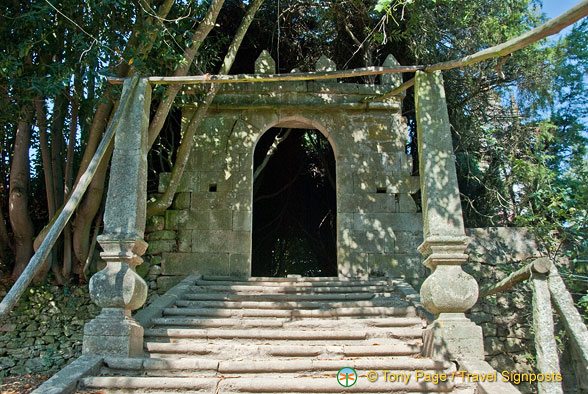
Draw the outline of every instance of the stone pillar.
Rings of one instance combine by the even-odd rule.
[[[151,89],[147,79],[132,80],[128,78],[123,89],[129,91],[129,104],[120,103],[122,112],[120,121],[115,132],[115,145],[112,159],[110,177],[104,217],[104,233],[97,238],[104,251],[100,254],[108,265],[92,277],[89,284],[91,298],[97,305],[103,308],[99,316],[84,326],[83,353],[95,355],[139,356],[143,353],[143,329],[131,316],[131,311],[143,306],[147,296],[147,284],[135,271],[135,267],[143,262],[141,257],[147,248],[147,243],[143,240],[146,216],[147,142]]]
[[[423,221],[424,243],[417,248],[425,258],[424,265],[433,271],[423,284],[420,292],[423,305],[428,311],[436,315],[436,319],[427,329],[424,336],[425,355],[434,357],[455,359],[467,357],[484,358],[482,329],[466,318],[464,313],[476,303],[478,295],[478,285],[473,277],[462,270],[461,264],[467,261],[468,256],[464,252],[470,240],[465,234],[454,159],[452,141],[441,71],[431,73],[417,72],[415,79],[415,100]]]

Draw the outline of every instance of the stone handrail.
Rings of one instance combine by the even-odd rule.
[[[116,128],[120,121],[123,113],[126,109],[130,100],[128,100],[137,84],[139,77],[135,76],[123,90],[120,102],[111,122],[106,131],[101,142],[96,151],[88,167],[82,176],[61,212],[48,232],[40,246],[29,262],[25,269],[0,304],[0,322],[5,319],[22,295],[42,266],[42,264],[47,258],[58,238],[79,204],[92,179],[114,136]]]
[[[535,260],[516,271],[512,273],[506,278],[497,283],[481,287],[480,289],[478,298],[480,299],[484,297],[508,290],[514,286],[530,278],[532,272],[535,273],[545,274],[550,271],[551,263],[548,258],[542,257]]]

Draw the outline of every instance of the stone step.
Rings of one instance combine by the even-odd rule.
[[[319,287],[307,286],[296,287],[288,286],[265,286],[261,284],[213,285],[197,285],[189,287],[189,291],[193,293],[198,292],[202,292],[206,293],[215,292],[229,294],[246,293],[253,292],[262,293],[295,294],[352,293],[357,293],[366,292],[370,293],[381,292],[394,292],[394,285],[390,284],[380,285],[344,286],[332,286],[334,287],[324,286]]]
[[[176,303],[177,306],[194,308],[218,308],[241,309],[321,309],[344,308],[354,307],[355,308],[400,305],[405,306],[409,304],[398,297],[381,297],[370,301],[327,301],[292,301],[288,302],[270,301],[212,301],[178,300]]]
[[[258,327],[289,328],[315,328],[339,330],[344,329],[348,330],[353,329],[359,329],[367,327],[400,327],[419,326],[423,327],[426,323],[419,317],[364,318],[362,319],[345,317],[336,319],[312,318],[307,318],[300,320],[293,320],[286,318],[262,319],[216,318],[165,317],[163,318],[156,318],[151,321],[155,327],[162,326],[173,326],[211,328],[237,328],[237,329]]]
[[[314,309],[308,310],[294,310],[248,309],[232,309],[228,308],[224,309],[202,308],[165,308],[163,312],[163,316],[198,316],[238,318],[259,317],[294,318],[317,317],[326,318],[349,316],[359,317],[376,316],[400,316],[411,317],[416,316],[416,309],[411,306],[407,307],[381,307],[335,308],[327,310]]]
[[[246,339],[269,340],[362,340],[372,338],[422,338],[422,327],[405,327],[349,331],[345,330],[264,330],[256,329],[252,330],[234,329],[193,329],[160,327],[160,328],[145,329],[144,334],[146,338],[152,337],[173,338],[216,339]]]
[[[303,294],[283,294],[261,293],[226,294],[218,293],[195,292],[197,293],[187,293],[182,296],[182,299],[187,300],[210,301],[280,301],[284,302],[291,301],[295,302],[306,301],[353,301],[370,300],[376,297],[375,293],[341,293]],[[390,297],[397,295],[393,293],[379,293],[378,295],[382,297]]]
[[[282,287],[287,287],[291,288],[304,287],[320,288],[325,287],[345,287],[352,288],[370,286],[393,286],[398,282],[393,280],[327,280],[313,281],[304,280],[292,281],[273,281],[269,280],[259,281],[245,281],[223,280],[212,281],[208,280],[196,280],[195,285],[198,286],[228,286],[232,287],[237,286],[262,286],[267,288]]]
[[[418,381],[413,377],[407,382],[391,382],[381,378],[374,382],[368,381],[365,375],[360,374],[357,378],[357,383],[350,387],[343,388],[337,380],[336,373],[316,377],[296,376],[291,375],[266,377],[262,376],[254,376],[245,378],[228,376],[220,378],[181,377],[92,377],[83,379],[82,384],[87,389],[101,389],[105,388],[114,389],[139,390],[143,392],[153,392],[144,390],[179,390],[183,392],[201,390],[211,393],[233,393],[237,392],[256,393],[369,393],[396,392],[450,392],[454,387],[452,381],[434,384],[423,379]]]
[[[107,357],[104,361],[109,369],[117,371],[136,371],[143,370],[147,372],[153,372],[164,371],[175,374],[185,370],[190,373],[208,371],[223,373],[273,373],[325,371],[337,371],[345,367],[350,367],[357,370],[400,371],[414,371],[418,370],[427,371],[442,371],[452,368],[452,363],[423,358],[402,357],[349,359],[327,360],[305,359],[242,360],[238,361],[197,358],[190,357],[174,359],[140,358],[127,358]]]
[[[396,356],[415,355],[419,354],[422,348],[422,342],[405,343],[398,341],[381,342],[377,344],[349,345],[328,345],[320,344],[312,345],[308,343],[294,344],[237,344],[230,341],[222,343],[214,343],[190,341],[162,342],[155,342],[151,341],[143,343],[146,350],[154,357],[169,355],[176,356],[180,354],[204,355],[217,357],[221,355],[230,355],[231,359],[242,357],[319,357],[343,357]]]

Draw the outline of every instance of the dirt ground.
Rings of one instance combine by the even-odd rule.
[[[0,379],[0,394],[26,394],[30,393],[39,386],[51,376],[47,375],[38,375],[28,375],[12,377],[6,377]]]

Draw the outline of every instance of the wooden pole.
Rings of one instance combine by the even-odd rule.
[[[560,374],[559,361],[557,347],[554,334],[554,329],[553,314],[550,299],[549,290],[545,274],[539,274],[535,273],[532,279],[533,296],[532,300],[533,310],[533,324],[535,335],[534,342],[535,340],[537,368],[540,373],[554,377],[555,374]],[[537,382],[539,394],[556,394],[563,393],[561,383],[552,378],[549,382],[545,380]]]
[[[139,79],[136,75],[125,87],[121,99],[121,103],[110,124],[88,167],[80,179],[77,185],[60,214],[51,227],[39,248],[31,259],[23,272],[0,304],[0,322],[7,316],[24,292],[38,271],[42,266],[42,262],[46,259],[60,234],[80,202],[96,171],[105,153],[119,123],[122,113],[129,103],[128,99],[137,84]]]
[[[552,300],[558,313],[559,314],[570,337],[572,344],[576,349],[586,372],[588,372],[588,329],[582,317],[574,305],[572,297],[568,291],[554,264],[550,270],[548,281],[549,288]]]
[[[415,78],[413,77],[388,93],[378,96],[374,97],[370,97],[362,100],[362,102],[368,103],[378,101],[383,101],[389,98],[396,96],[400,94],[415,84]]]
[[[551,264],[548,258],[539,258],[516,271],[512,273],[506,278],[495,284],[483,286],[480,290],[478,299],[507,290],[519,283],[530,278],[531,272],[545,274],[549,271]]]
[[[323,72],[306,72],[283,74],[260,74],[212,75],[208,74],[193,76],[153,76],[148,78],[149,82],[153,84],[187,84],[230,83],[272,82],[319,80],[343,78],[406,72],[414,72],[425,69],[425,66],[397,66],[391,67],[375,66],[347,70],[342,70]],[[124,82],[125,78],[118,78],[110,77],[107,81],[113,84],[120,84]]]

